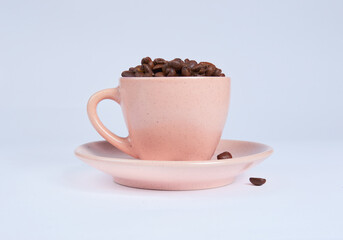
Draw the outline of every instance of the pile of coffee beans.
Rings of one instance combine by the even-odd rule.
[[[192,60],[187,59],[183,60],[179,58],[176,58],[170,61],[165,60],[161,58],[157,58],[153,60],[149,57],[146,57],[141,60],[141,64],[135,67],[131,67],[128,71],[122,71],[122,77],[163,77],[186,76],[184,77],[193,76],[209,76],[224,77],[225,75],[221,69],[217,68],[214,64],[207,62],[199,62]]]

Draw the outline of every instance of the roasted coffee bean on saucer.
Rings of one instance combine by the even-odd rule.
[[[232,157],[231,153],[227,151],[226,151],[218,155],[217,156],[218,161],[219,160],[224,159],[231,159]]]

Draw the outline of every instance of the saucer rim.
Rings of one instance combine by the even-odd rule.
[[[212,164],[221,165],[226,165],[228,164],[233,165],[242,163],[253,162],[259,159],[264,159],[270,156],[274,151],[274,149],[268,145],[256,142],[250,141],[237,140],[227,139],[222,139],[219,141],[232,142],[237,142],[253,144],[263,145],[267,150],[257,153],[245,156],[239,157],[234,157],[230,159],[210,160],[197,160],[191,161],[177,160],[173,161],[167,160],[145,160],[124,158],[106,157],[97,156],[85,154],[82,153],[81,149],[85,146],[92,143],[107,142],[103,140],[101,141],[94,141],[83,144],[79,146],[74,150],[74,154],[79,158],[84,159],[96,161],[102,161],[109,162],[130,164],[157,165],[179,165],[181,164],[186,166],[189,165],[214,165]]]

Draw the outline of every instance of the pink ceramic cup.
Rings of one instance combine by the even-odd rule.
[[[219,142],[227,116],[230,96],[230,78],[226,77],[129,77],[122,77],[118,87],[99,91],[90,98],[87,107],[89,119],[100,135],[117,148],[133,157],[145,160],[209,160],[213,154]],[[100,120],[96,111],[98,103],[105,99],[111,99],[120,104],[128,128],[129,136],[125,138],[119,137],[107,129]]]

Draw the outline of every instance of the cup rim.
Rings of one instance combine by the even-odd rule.
[[[231,80],[231,77],[227,76],[223,77],[213,76],[175,76],[171,77],[121,77],[118,79],[123,80],[121,79],[126,80],[160,80],[177,79],[181,80],[190,79],[227,79]]]

